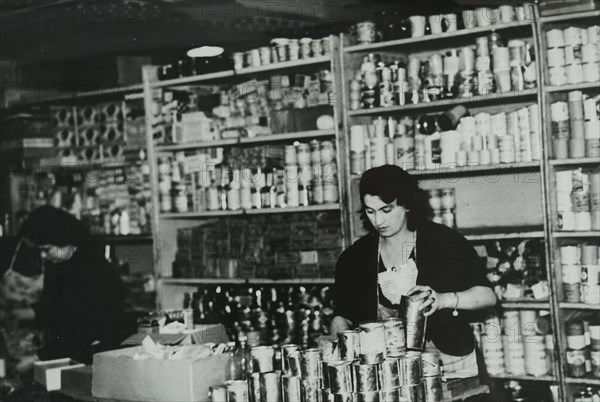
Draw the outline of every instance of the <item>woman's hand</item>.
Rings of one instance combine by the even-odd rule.
[[[412,301],[422,301],[418,308],[420,310],[424,311],[424,316],[429,316],[439,310],[447,307],[445,294],[439,293],[434,290],[429,286],[418,285],[409,290],[408,294],[411,298]]]

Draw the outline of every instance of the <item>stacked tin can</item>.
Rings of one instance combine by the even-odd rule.
[[[551,104],[552,137],[553,149],[553,158],[558,159],[592,157],[600,157],[600,119],[597,112],[598,99],[584,95],[579,91],[572,91],[568,93],[568,102],[558,101]]]
[[[593,377],[600,378],[600,322],[596,319],[591,320],[587,319],[578,319],[566,323],[567,353],[568,376],[578,378],[591,375]]]
[[[580,244],[578,245],[565,245],[560,248],[560,258],[563,288],[563,297],[564,301],[572,303],[584,303],[592,305],[596,305],[600,304],[599,246],[592,244]]]
[[[546,32],[547,54],[548,73],[550,85],[557,86],[587,82],[595,82],[600,81],[600,58],[598,46],[600,42],[600,26],[596,25],[583,28],[572,26],[563,30],[559,29],[552,29]]]

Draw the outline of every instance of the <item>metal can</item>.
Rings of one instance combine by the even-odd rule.
[[[360,351],[361,355],[380,354],[385,354],[385,348],[386,348],[384,323],[380,322],[367,322],[359,325],[360,337]]]
[[[375,364],[370,365],[368,364],[361,364],[356,362],[352,364],[353,374],[353,389],[357,392],[371,392],[379,390],[380,378],[381,374],[379,365]]]
[[[339,360],[337,344],[337,340],[333,340],[324,338],[325,337],[320,337],[317,341],[320,354],[322,360],[326,362],[329,361],[334,361]]]
[[[278,372],[260,373],[260,395],[261,401],[281,401],[281,388],[280,384],[281,372],[277,371]]]
[[[441,375],[440,364],[440,356],[438,352],[425,352],[421,355],[423,374],[424,377],[432,377]]]
[[[354,394],[355,398],[355,402],[388,402],[381,399],[381,395],[379,391],[373,391],[371,392],[357,392]]]
[[[273,346],[260,346],[251,348],[252,368],[252,373],[259,373],[270,372],[274,371],[274,362],[275,352]]]
[[[225,384],[227,388],[228,402],[248,402],[249,400],[248,384],[247,381],[241,380],[237,380],[233,381],[227,381]]]
[[[340,357],[343,360],[350,361],[354,360],[358,358],[360,353],[360,336],[358,330],[348,330],[346,331],[342,331],[338,333]]]
[[[437,376],[427,377],[424,378],[425,396],[425,400],[428,402],[438,402],[443,400],[443,390],[441,376]]]
[[[216,385],[218,386],[213,386],[209,387],[209,395],[211,402],[227,402],[227,387],[224,385]]]
[[[569,375],[572,377],[577,378],[585,376],[586,372],[586,358],[584,350],[573,350],[567,349],[567,360]]]
[[[401,388],[399,387],[394,389],[386,390],[381,391],[381,393],[382,401],[389,402],[400,402],[401,400]]]
[[[294,351],[289,353],[288,358],[288,373],[293,376],[301,376],[302,374],[302,368],[301,355],[299,349],[298,351]]]
[[[401,389],[401,396],[408,402],[421,402],[425,401],[425,387],[423,383],[418,383],[420,384],[403,385]]]
[[[295,344],[285,344],[281,346],[281,368],[282,370],[285,374],[289,374],[289,365],[288,358],[291,353],[296,352],[300,350],[300,346]]]
[[[346,361],[339,362],[329,362],[328,367],[330,388],[333,393],[348,393],[352,392],[352,386],[351,363]]]
[[[319,379],[321,378],[320,367],[320,355],[319,350],[315,348],[311,348],[300,352],[301,360],[301,372],[302,378],[308,380]]]
[[[296,376],[290,376],[285,375],[282,376],[283,392],[283,402],[294,402],[302,400],[301,378]]]
[[[406,344],[404,322],[400,319],[395,318],[391,318],[383,321],[384,326],[385,334],[386,353],[389,355],[397,355],[405,352],[406,348]]]
[[[341,392],[339,393],[331,393],[330,396],[331,397],[330,401],[333,402],[354,402],[353,392]]]
[[[425,343],[425,338],[427,317],[424,316],[424,312],[419,309],[421,301],[412,301],[410,297],[402,296],[400,304],[401,313],[404,319],[406,327],[406,348],[409,350],[423,350]]]
[[[401,368],[401,384],[404,389],[405,384],[406,385],[420,384],[423,376],[422,361],[420,352],[408,352],[403,356],[399,360]]]
[[[320,402],[321,392],[321,381],[318,379],[313,379],[309,380],[302,380],[302,386],[304,398],[305,401],[311,401]],[[270,401],[269,399],[264,401]]]
[[[253,373],[248,377],[250,400],[253,402],[260,402],[261,400],[261,387],[260,382],[261,374],[259,373]]]
[[[401,386],[401,376],[402,376],[400,363],[398,357],[392,357],[388,356],[381,365],[381,389],[385,391],[386,390],[390,390],[398,388]]]

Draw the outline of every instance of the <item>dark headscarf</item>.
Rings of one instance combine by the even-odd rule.
[[[31,212],[27,219],[23,223],[20,230],[20,235],[40,245],[54,245],[58,246],[75,245],[80,245],[89,241],[91,237],[89,230],[84,224],[68,212],[46,205],[38,208]]]

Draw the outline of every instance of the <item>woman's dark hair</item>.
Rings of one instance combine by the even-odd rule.
[[[68,212],[46,205],[44,205],[32,211],[22,225],[20,229],[20,236],[27,238],[37,244],[44,245],[52,244],[57,246],[76,245],[83,245],[91,240],[90,232],[84,224]]]
[[[365,211],[364,199],[367,194],[380,197],[383,202],[390,203],[396,200],[398,205],[405,207],[408,210],[407,215],[407,226],[409,230],[415,231],[420,224],[425,221],[430,219],[432,215],[432,210],[429,203],[429,196],[427,192],[419,188],[417,180],[400,167],[393,165],[385,165],[370,169],[363,173],[359,185],[359,189],[361,204],[360,215],[364,228],[370,233],[376,233],[375,229],[370,222]]]

